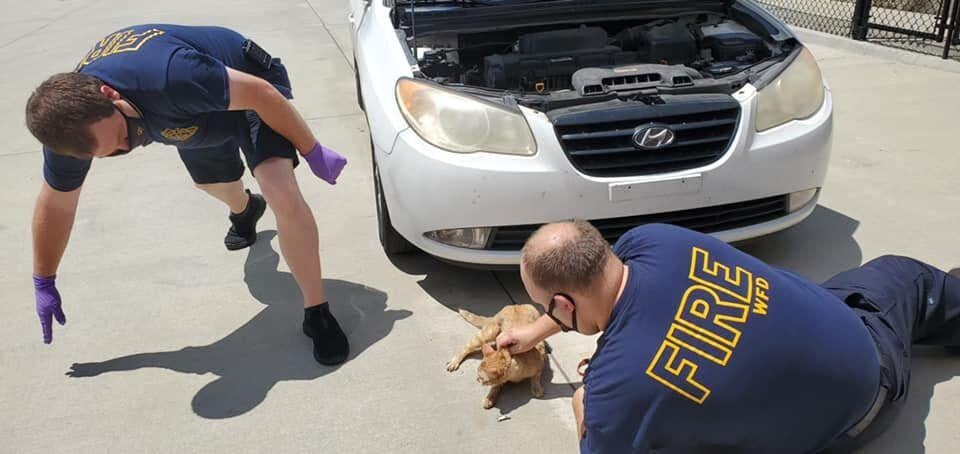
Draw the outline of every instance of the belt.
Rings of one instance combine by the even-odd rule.
[[[889,390],[883,383],[883,371],[889,370],[889,363],[886,357],[882,353],[872,330],[866,322],[865,325],[870,333],[872,342],[875,347],[880,371],[880,383],[874,400],[870,408],[863,418],[845,433],[849,438],[854,438],[863,432],[873,421],[882,409],[887,397]]]
[[[882,408],[889,390],[884,386],[880,385],[876,397],[870,409],[864,417],[850,429],[845,434],[851,438],[855,438],[867,428],[873,421]]]

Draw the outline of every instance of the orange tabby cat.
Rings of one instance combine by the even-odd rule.
[[[504,384],[508,382],[517,383],[529,378],[531,394],[538,399],[544,395],[541,383],[541,374],[545,363],[546,353],[544,341],[537,344],[535,348],[518,355],[511,355],[507,349],[495,349],[495,338],[502,331],[534,322],[541,314],[530,304],[505,306],[494,317],[483,317],[461,309],[459,312],[464,319],[481,330],[467,345],[464,349],[453,357],[447,365],[447,371],[456,371],[464,359],[477,350],[481,350],[484,358],[478,367],[477,380],[483,385],[491,387],[483,402],[483,409],[492,408]]]

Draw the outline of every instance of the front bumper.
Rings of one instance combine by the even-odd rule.
[[[424,233],[445,229],[528,225],[573,218],[600,220],[704,208],[781,196],[822,186],[826,176],[832,141],[832,98],[828,89],[821,109],[809,119],[792,122],[762,133],[755,133],[756,90],[748,85],[735,96],[741,106],[741,120],[727,152],[718,161],[696,169],[647,176],[606,178],[586,176],[575,169],[562,149],[552,125],[543,113],[523,108],[538,144],[538,154],[528,157],[498,155],[483,153],[457,154],[438,149],[427,143],[409,128],[399,134],[391,150],[376,150],[384,193],[394,228],[409,241],[429,254],[454,262],[483,265],[514,265],[519,263],[519,250],[495,250],[454,247],[425,237]],[[817,200],[816,195],[809,203],[779,217],[710,233],[725,241],[738,241],[779,231],[800,222],[814,210]]]

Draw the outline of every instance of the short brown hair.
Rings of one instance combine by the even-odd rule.
[[[52,76],[35,89],[26,103],[26,124],[31,133],[44,145],[60,154],[89,159],[96,145],[96,141],[90,130],[90,125],[113,114],[114,107],[111,101],[100,92],[103,82],[91,76],[78,73],[60,73]]]
[[[544,225],[533,234],[522,249],[522,260],[529,275],[537,285],[549,291],[572,290],[584,290],[593,288],[602,273],[607,260],[612,253],[611,246],[594,226],[586,221],[578,219],[564,222]],[[566,231],[557,235],[556,241],[544,246],[542,236],[561,230]]]

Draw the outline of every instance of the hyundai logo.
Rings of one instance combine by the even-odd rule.
[[[675,133],[666,126],[648,126],[638,127],[633,134],[633,141],[636,147],[646,149],[657,149],[666,147],[672,144],[675,140]]]

